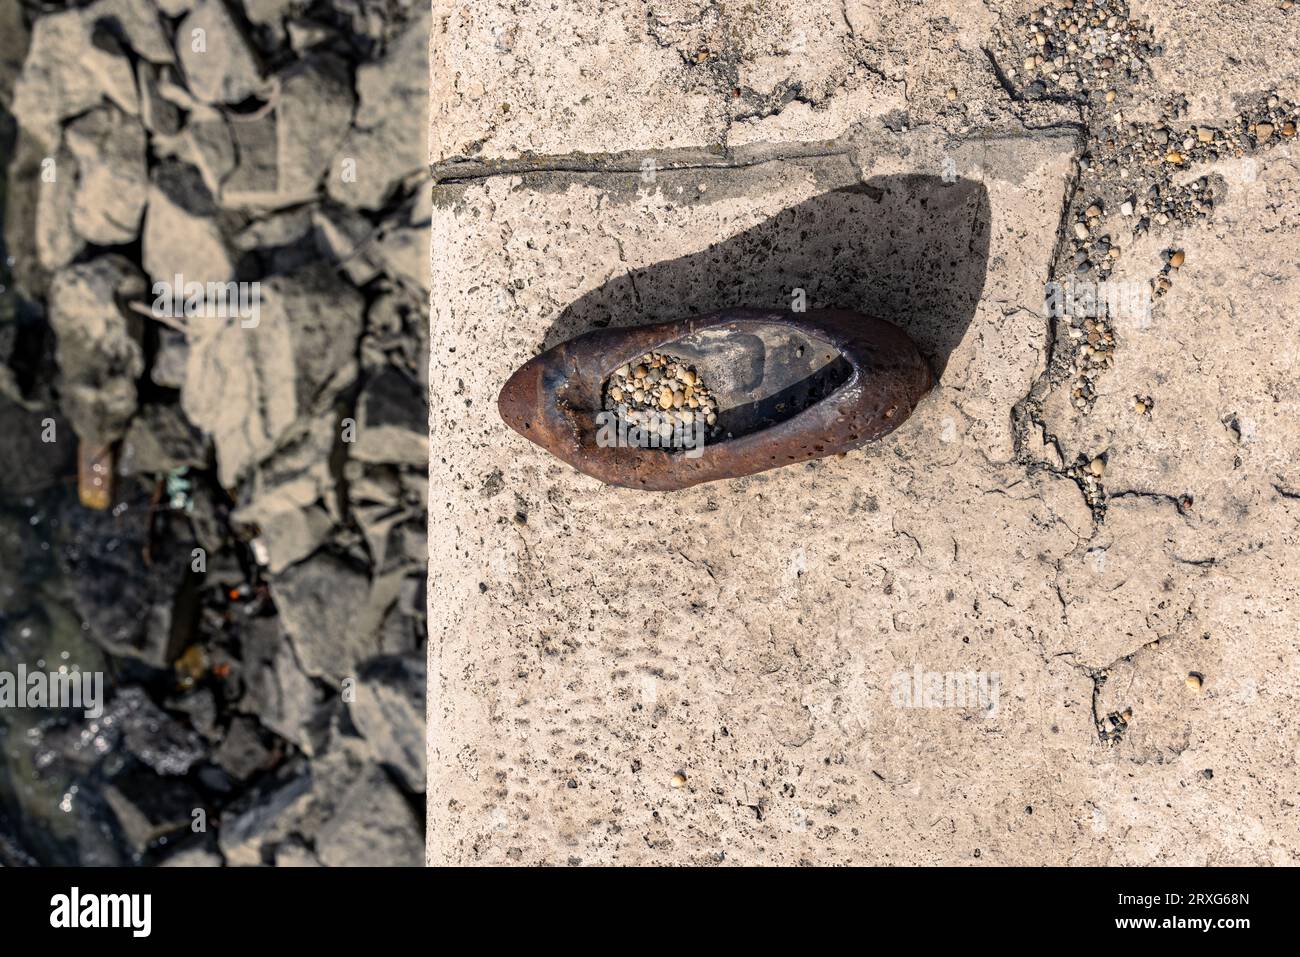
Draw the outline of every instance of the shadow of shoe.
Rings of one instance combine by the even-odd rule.
[[[833,190],[788,208],[760,224],[696,253],[633,270],[608,281],[565,308],[547,331],[542,348],[547,349],[592,329],[641,325],[708,313],[730,307],[790,309],[800,289],[807,309],[847,309],[889,321],[908,332],[939,378],[970,324],[985,281],[991,220],[987,192],[982,183],[960,178],[951,183],[929,175],[876,176],[859,185]]]

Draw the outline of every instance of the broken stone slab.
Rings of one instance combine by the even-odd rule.
[[[423,136],[411,134],[411,130],[425,129],[429,95],[428,45],[430,20],[428,7],[417,3],[408,24],[379,61],[364,63],[356,70],[357,121],[330,163],[327,195],[345,205],[377,210],[405,178],[424,169],[428,154]]]
[[[351,458],[344,466],[344,476],[348,485],[349,498],[354,507],[369,505],[390,509],[399,503],[401,496],[401,488],[396,468],[388,466],[378,467],[369,467]]]
[[[369,771],[378,769],[365,742],[356,736],[342,734],[335,730],[327,751],[308,762],[301,759],[291,759],[230,806],[224,814],[219,833],[219,844],[229,864],[240,866],[253,866],[274,860],[279,847],[302,838],[311,844],[344,806],[344,800],[359,781],[366,780]],[[418,837],[414,847],[418,853]]]
[[[277,160],[278,180],[275,201],[276,205],[288,205],[314,198],[331,160],[349,129],[355,105],[348,65],[341,59],[326,53],[310,57],[278,75],[279,97],[276,104]],[[419,128],[412,122],[410,130]]]
[[[403,579],[400,593],[399,608],[404,614],[414,617],[424,616],[426,609],[427,580],[423,577],[409,575]]]
[[[390,527],[388,537],[400,541],[390,546],[387,539],[376,553],[368,531],[367,538],[376,562],[384,562],[382,569],[374,578],[371,594],[363,619],[368,627],[373,623],[379,633],[378,646],[381,655],[404,656],[422,648],[425,642],[424,607],[424,573],[427,566],[426,524],[422,516],[418,519],[411,518],[395,529]]]
[[[289,13],[306,5],[300,0],[245,0],[242,7],[245,16],[251,24],[263,29],[277,46],[283,45],[285,37],[283,21]]]
[[[299,842],[292,839],[274,848],[274,863],[277,868],[288,867],[319,867],[323,865],[312,850],[304,846]]]
[[[229,864],[246,867],[270,862],[294,846],[313,846],[321,861],[331,866],[417,864],[421,857],[420,825],[401,791],[374,761],[365,742],[355,736],[336,733],[327,753],[309,762],[291,761],[257,789],[234,803],[223,817],[219,833],[220,846]]]
[[[255,717],[265,726],[291,742],[310,757],[320,753],[327,739],[331,715],[338,700],[337,696],[326,697],[323,687],[316,684],[304,673],[280,624],[276,619],[262,618],[249,622],[244,632],[245,694],[238,706],[240,710]]]
[[[188,832],[193,822],[192,810],[202,806],[202,801],[197,791],[184,781],[134,773],[121,773],[104,790],[104,796],[128,842],[138,855],[155,846],[160,839],[179,832]]]
[[[144,268],[154,282],[173,287],[180,276],[182,287],[190,282],[207,283],[226,283],[234,277],[234,261],[218,217],[219,211],[196,168],[186,164],[164,161],[153,168],[148,191],[148,206],[144,221],[142,255]],[[183,317],[171,317],[183,323]]]
[[[274,208],[302,203],[315,197],[332,156],[348,130],[353,112],[353,94],[347,66],[339,57],[321,53],[291,67],[274,78],[276,88],[266,109],[250,115],[227,114],[228,128],[234,140],[236,163],[224,179],[220,195],[222,203],[230,206]]]
[[[258,772],[267,768],[273,757],[272,751],[266,744],[258,722],[250,717],[234,717],[221,744],[213,754],[212,758],[215,763],[226,771],[237,781],[245,781]]]
[[[394,549],[392,560],[373,574],[371,590],[366,606],[359,618],[360,626],[368,632],[379,633],[383,629],[389,612],[394,608],[401,608],[409,580],[413,577],[413,572],[427,568],[427,560],[422,556],[418,563],[404,560],[397,553],[399,549]],[[382,642],[376,644],[376,650],[381,650]]]
[[[47,295],[50,274],[41,264],[36,244],[37,222],[37,207],[40,201],[42,171],[54,158],[54,151],[19,126],[12,144],[12,155],[8,157],[8,182],[30,184],[28,189],[6,189],[3,234],[8,256],[7,266],[14,288],[25,290],[31,296]],[[14,348],[15,334],[19,327],[13,320],[16,316],[7,316],[0,324],[0,356],[5,362],[0,373],[0,390],[22,401],[9,360]],[[75,169],[75,164],[70,162],[66,169]]]
[[[159,342],[150,373],[151,380],[157,385],[170,389],[179,389],[183,386],[189,348],[184,332],[162,325],[159,329]]]
[[[355,285],[363,286],[378,276],[382,270],[382,260],[372,245],[375,228],[367,218],[354,210],[329,202],[313,206],[311,214],[319,252],[341,268]]]
[[[152,5],[138,0],[101,0],[84,8],[43,15],[35,19],[28,56],[14,92],[14,114],[22,125],[51,149],[57,145],[60,122],[99,104],[105,96],[127,114],[138,113],[138,100],[134,73],[125,46],[145,61],[164,64],[173,61],[172,46]]]
[[[23,70],[15,86],[12,111],[22,127],[51,151],[58,146],[61,121],[97,106],[106,95],[124,111],[133,112],[137,109],[134,81],[129,60],[117,53],[98,49],[92,43],[83,10],[70,10],[38,17],[34,22],[30,46]]]
[[[423,618],[415,618],[408,615],[394,604],[385,617],[380,634],[380,648],[382,653],[398,655],[422,652],[425,640],[425,626]]]
[[[35,246],[41,267],[54,272],[72,262],[85,247],[85,241],[76,231],[77,164],[72,154],[62,147],[52,156],[44,158],[40,172],[35,217]]]
[[[301,206],[293,209],[269,213],[253,220],[231,239],[237,249],[246,252],[266,251],[279,247],[301,244],[312,231],[314,207]]]
[[[322,496],[320,486],[314,478],[303,476],[263,492],[257,492],[251,501],[231,514],[231,521],[236,527],[256,530],[256,537],[267,555],[267,567],[272,575],[277,575],[294,563],[308,556],[327,540],[334,524],[332,516],[317,504]]]
[[[137,237],[147,194],[146,140],[144,130],[138,119],[111,105],[105,104],[78,117],[65,128],[65,144],[76,161],[78,172],[72,222],[78,234],[89,242],[102,245],[130,244]]]
[[[355,691],[355,698],[349,706],[349,713],[358,730],[374,750],[377,760],[392,767],[411,792],[425,793],[425,765],[424,761],[426,668],[423,654],[410,656],[380,656],[362,664]]]
[[[169,36],[158,14],[160,4],[154,0],[98,0],[82,10],[83,17],[91,26],[106,29],[144,60],[157,64],[173,63],[175,55]]]
[[[386,365],[378,373],[367,378],[358,401],[357,416],[357,439],[351,450],[352,456],[361,461],[375,463],[402,463],[421,467],[428,457],[427,423],[427,405],[418,384],[396,369]]]
[[[272,580],[272,595],[303,670],[310,676],[323,679],[338,688],[347,677],[355,678],[358,664],[373,652],[376,637],[359,626],[370,592],[370,577],[350,563],[326,551],[322,551],[288,568]]]
[[[175,851],[160,862],[158,866],[167,867],[218,867],[223,866],[224,862],[220,854],[201,845],[183,848]]]
[[[336,410],[328,409],[313,417],[297,421],[274,453],[261,464],[243,491],[244,500],[254,502],[264,494],[307,479],[315,489],[315,498],[308,498],[310,491],[301,493],[304,501],[321,501],[337,525],[344,521],[344,510],[331,461],[343,436],[341,431],[350,427],[340,420]]]
[[[190,92],[201,101],[210,104],[228,103],[237,104],[263,91],[264,84],[255,51],[221,0],[198,0],[177,27],[177,57]]]
[[[424,475],[417,471],[411,470],[403,470],[399,476],[404,500],[410,505],[417,508],[421,513],[427,513],[428,493],[428,484]]]
[[[317,265],[283,277],[273,277],[264,284],[264,321],[292,324],[296,346],[295,355],[297,361],[294,385],[298,407],[315,412],[328,408],[341,390],[351,384],[356,375],[356,344],[361,332],[364,300],[359,292],[330,269]]]
[[[11,105],[14,84],[22,68],[22,62],[26,56],[30,40],[30,32],[27,21],[27,12],[20,4],[11,4],[0,7],[0,35],[4,35],[4,40],[0,42],[0,100]]]
[[[390,535],[396,526],[410,517],[410,512],[384,504],[378,505],[357,504],[354,513],[364,536],[373,566],[378,571],[384,570],[388,554],[388,547]],[[375,591],[379,592],[381,583],[387,580],[388,576],[381,575],[375,582]],[[393,595],[395,596],[396,581],[393,585]]]
[[[230,488],[245,471],[271,454],[298,418],[328,408],[336,395],[356,378],[356,342],[361,330],[364,302],[360,293],[323,265],[262,281],[258,289],[258,315],[242,320],[202,319],[189,323],[190,355],[181,403],[189,419],[214,437],[220,482]]]
[[[285,26],[289,43],[292,49],[297,53],[302,54],[315,47],[325,44],[334,38],[338,34],[332,28],[317,21],[303,17],[290,19]]]
[[[334,0],[332,9],[346,26],[350,41],[361,53],[362,59],[373,60],[383,51],[389,48],[403,36],[413,17],[427,12],[428,4],[421,4],[420,0],[398,0],[382,5],[377,5],[366,0]]]
[[[291,273],[301,269],[321,265],[329,261],[321,257],[312,224],[310,203],[271,214],[269,217],[255,221],[248,229],[234,237],[235,244],[241,248],[248,245],[249,258],[243,261],[250,266],[255,261],[263,274]],[[259,234],[268,238],[268,242],[256,243],[256,238]]]
[[[140,101],[140,116],[145,129],[152,134],[167,137],[175,136],[181,129],[181,116],[176,104],[162,95],[159,88],[163,68],[140,59],[136,65],[136,78]]]
[[[228,866],[259,866],[264,863],[263,846],[286,836],[292,829],[293,819],[310,800],[313,781],[310,767],[303,760],[283,767],[271,781],[245,794],[224,812],[218,831],[218,843]]]
[[[160,96],[177,107],[191,114],[188,119],[191,123],[197,119],[219,113],[216,108],[202,102],[193,96],[184,84],[178,67],[172,64],[162,66],[157,78],[157,89]]]
[[[419,866],[423,860],[423,837],[420,825],[405,798],[381,768],[372,765],[344,794],[335,812],[316,834],[316,849],[321,861],[328,866]]]
[[[64,383],[63,408],[80,439],[99,448],[121,438],[136,408],[136,381],[144,371],[144,357],[140,343],[142,318],[129,310],[128,303],[145,297],[145,283],[135,266],[123,257],[114,254],[66,267],[55,274],[51,285],[48,316],[57,341],[56,353]]]
[[[420,472],[412,468],[404,469],[389,465],[377,466],[351,461],[347,486],[351,510],[363,534],[375,574],[371,604],[381,618],[398,593],[395,582],[400,581],[405,588],[405,578],[413,568],[424,566],[427,560],[427,548],[424,531],[426,507],[423,492],[413,487],[419,484]],[[381,590],[387,597],[386,601],[380,597]]]
[[[233,136],[223,113],[198,103],[181,134],[180,142],[183,156],[199,170],[203,177],[209,193],[215,198],[221,195],[224,180],[236,166],[236,154]]]
[[[421,514],[421,520],[405,523],[397,528],[394,537],[400,547],[393,550],[400,554],[409,566],[427,567],[427,535],[426,522]],[[415,595],[410,596],[412,600],[409,604],[407,593],[403,591],[403,609],[409,615],[424,615],[424,605],[423,600],[414,601]],[[409,577],[403,581],[403,587],[422,591],[425,586],[423,578],[419,576]]]
[[[227,128],[230,134],[236,160],[233,167],[222,181],[219,197],[222,205],[235,207],[256,206],[274,206],[280,189],[280,174],[278,162],[278,117],[275,109],[250,115],[227,115]]]
[[[427,217],[423,223],[416,225],[397,225],[381,227],[371,247],[384,265],[385,272],[396,280],[408,285],[410,289],[427,297],[430,291],[428,262],[430,233]]]
[[[427,300],[413,296],[406,287],[396,284],[381,285],[366,316],[367,329],[361,345],[362,367],[369,372],[381,372],[390,365],[401,370],[427,391],[428,375],[428,313]]]
[[[299,11],[311,5],[309,0],[247,0],[242,5],[245,15],[250,22],[263,27],[270,27],[279,26],[291,12]]]
[[[203,468],[208,462],[208,444],[204,435],[185,419],[178,406],[171,404],[150,403],[141,406],[132,420],[123,440],[117,464],[119,475],[164,475],[182,467]]]
[[[191,725],[209,741],[220,741],[221,733],[217,723],[218,718],[216,697],[210,688],[203,686],[197,686],[179,695],[168,697],[164,702],[164,706],[170,711],[180,712],[187,717]]]
[[[134,71],[128,53],[118,38],[118,34],[106,21],[98,21],[91,26],[88,38],[88,47],[85,52],[87,66],[98,79],[107,99],[130,115],[139,115],[141,104]]]

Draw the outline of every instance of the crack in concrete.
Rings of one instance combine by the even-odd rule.
[[[741,88],[743,101],[755,104],[748,110],[731,115],[728,126],[728,131],[733,123],[756,119],[763,119],[781,114],[792,102],[802,103],[813,109],[819,108],[822,103],[805,93],[802,82],[798,80],[785,80],[768,95],[760,95],[747,88]]]
[[[1123,730],[1127,725],[1127,721],[1120,712],[1106,717],[1113,722],[1115,728],[1109,732],[1105,729],[1105,724],[1099,713],[1100,695],[1107,678],[1106,669],[1094,669],[1084,666],[1080,666],[1092,683],[1091,706],[1091,711],[1094,724],[1099,741],[1102,745],[1114,745],[1122,736]]]
[[[1093,516],[1094,532],[1104,519],[1104,491],[1101,498],[1101,506],[1089,496],[1089,491],[1077,469],[1064,465],[1058,466],[1030,457],[1027,440],[1032,428],[1042,437],[1042,445],[1051,445],[1062,464],[1067,461],[1058,437],[1048,429],[1042,415],[1041,402],[1059,375],[1060,357],[1058,348],[1059,334],[1059,317],[1048,314],[1046,318],[1046,335],[1043,347],[1046,359],[1043,372],[1034,380],[1025,396],[1011,407],[1012,443],[1016,461],[1030,474],[1043,472],[1073,481],[1079,489]],[[1049,261],[1048,276],[1043,288],[1056,279],[1058,266],[1062,259],[1062,252],[1068,243],[1071,225],[1069,216],[1081,176],[1081,168],[1077,156],[1071,168],[1071,174],[1064,190],[1053,249]]]
[[[1188,518],[1188,511],[1192,503],[1189,496],[1184,495],[1180,496],[1167,493],[1131,489],[1105,494],[1106,501],[1129,499],[1142,499],[1172,505],[1185,520]]]
[[[987,47],[980,47],[988,59],[996,79],[1010,100],[1016,103],[1024,102],[1022,98],[1002,69],[993,52]]]
[[[1083,665],[1076,666],[1092,681],[1092,713],[1100,744],[1114,745],[1122,739],[1133,713],[1131,707],[1126,706],[1123,712],[1108,712],[1104,719],[1099,713],[1100,695],[1111,671],[1122,664],[1132,664],[1139,656],[1176,635],[1189,618],[1194,616],[1190,604],[1182,613],[1170,634],[1156,637],[1100,668]],[[1106,720],[1112,724],[1108,730],[1105,726]]]
[[[847,144],[834,140],[813,144],[783,145],[760,144],[733,151],[724,149],[717,151],[689,148],[635,151],[613,154],[574,154],[519,157],[511,160],[471,161],[462,160],[431,164],[430,169],[435,185],[473,181],[497,176],[536,173],[643,173],[647,159],[655,163],[654,169],[663,171],[733,169],[741,169],[776,161],[851,156],[851,151]]]

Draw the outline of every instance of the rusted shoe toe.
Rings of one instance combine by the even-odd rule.
[[[931,370],[908,335],[890,323],[848,311],[816,310],[803,313],[734,309],[695,318],[640,327],[597,330],[561,344],[527,362],[510,377],[497,399],[501,416],[510,427],[575,468],[608,484],[650,490],[677,490],[705,482],[738,477],[851,450],[885,435],[903,423],[932,384]]]

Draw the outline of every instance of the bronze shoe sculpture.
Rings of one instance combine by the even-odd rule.
[[[658,491],[678,490],[705,482],[738,477],[852,450],[889,433],[904,422],[934,382],[929,366],[907,334],[889,322],[842,310],[814,310],[803,313],[749,309],[729,309],[703,316],[639,327],[596,330],[569,340],[528,361],[508,379],[497,401],[502,419],[514,430],[582,472],[611,485]]]

